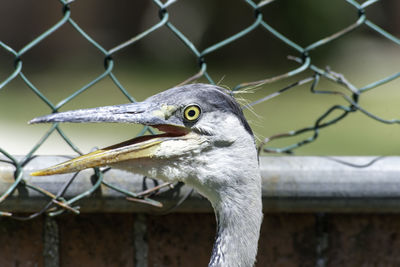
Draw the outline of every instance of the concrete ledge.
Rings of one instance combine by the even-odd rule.
[[[376,157],[335,157],[336,160],[344,161],[359,165],[359,167],[350,166],[326,157],[262,157],[260,161],[263,184],[263,199],[265,212],[396,212],[400,212],[400,157],[382,157],[370,164]],[[126,200],[126,196],[101,184],[95,192],[72,205],[79,205],[81,212],[162,212],[162,209]],[[64,161],[66,157],[40,156],[29,162],[24,168],[23,178],[28,183],[47,190],[55,194],[66,184],[73,174],[42,177],[30,177],[29,173],[35,170]],[[0,211],[25,212],[33,212],[39,210],[51,199],[27,187],[21,185],[0,204]],[[147,178],[147,183],[143,183],[143,177],[118,170],[110,170],[104,176],[104,181],[132,192],[138,192],[153,186],[153,182]],[[94,183],[93,169],[80,172],[65,193],[64,198],[68,200],[92,188]],[[174,211],[178,212],[212,212],[210,204],[198,194],[194,193]],[[14,182],[14,174],[15,168],[11,163],[0,162],[0,197]],[[182,187],[175,190],[164,193],[154,199],[163,203],[165,208],[171,207],[185,195],[189,193],[190,188]]]

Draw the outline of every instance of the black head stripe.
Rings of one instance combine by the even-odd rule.
[[[152,101],[158,103],[164,103],[174,105],[178,104],[185,106],[191,103],[196,103],[201,104],[201,107],[204,112],[215,110],[233,114],[237,117],[247,132],[251,135],[254,135],[246,119],[240,106],[233,96],[230,95],[226,89],[214,85],[204,84],[190,84],[170,89],[148,98],[146,101]]]
[[[228,90],[217,86],[204,84],[194,84],[190,90],[196,90],[198,98],[203,100],[203,103],[207,103],[211,105],[216,109],[223,112],[235,114],[234,115],[238,118],[245,129],[250,135],[254,135],[247,121],[239,104],[234,97],[228,94]]]

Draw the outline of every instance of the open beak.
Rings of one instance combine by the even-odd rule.
[[[33,119],[28,123],[72,122],[103,122],[134,123],[152,126],[164,132],[163,134],[137,137],[133,139],[89,153],[57,165],[31,173],[32,176],[40,176],[76,172],[88,168],[106,166],[111,164],[128,160],[144,158],[152,158],[162,142],[173,139],[185,139],[190,130],[184,126],[176,116],[172,116],[177,109],[177,107],[169,105],[158,105],[152,102],[140,102],[114,106],[109,106],[90,109],[86,109],[57,113]]]

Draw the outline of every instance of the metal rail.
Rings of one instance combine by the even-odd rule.
[[[260,159],[263,187],[264,212],[400,212],[400,157],[336,157],[335,159],[326,157],[264,157]],[[166,209],[174,205],[184,196],[189,193],[191,189],[184,186],[161,194],[154,198],[164,204],[164,208],[158,208],[126,200],[126,195],[101,185],[95,192],[75,203],[82,212],[142,212],[161,213]],[[24,168],[23,179],[29,184],[42,188],[55,194],[70,180],[71,174],[44,177],[29,177],[30,172],[65,160],[65,157],[45,156],[33,158]],[[48,197],[21,184],[0,206],[1,211],[20,212],[31,212],[39,210],[49,201]],[[108,183],[133,192],[139,192],[154,185],[153,181],[149,179],[145,183],[142,176],[112,169],[104,174],[104,180]],[[96,182],[93,170],[86,170],[78,174],[63,196],[66,199],[70,199],[90,189]],[[183,204],[176,208],[175,212],[211,212],[211,207],[209,202],[194,192]],[[4,193],[15,181],[14,177],[15,167],[11,164],[0,161],[0,195]],[[342,163],[351,162],[354,166]]]

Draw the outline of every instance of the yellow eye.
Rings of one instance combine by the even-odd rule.
[[[192,122],[198,120],[201,114],[201,110],[199,106],[195,105],[190,105],[186,107],[185,108],[183,113],[184,115],[184,117],[187,121]]]

